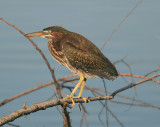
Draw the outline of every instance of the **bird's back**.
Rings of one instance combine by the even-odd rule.
[[[61,40],[62,53],[63,52],[66,58],[70,64],[74,69],[78,70],[83,73],[88,77],[92,77],[99,76],[99,77],[109,79],[114,80],[118,75],[117,71],[115,67],[102,53],[93,43],[83,36],[79,34],[73,32],[68,34]]]

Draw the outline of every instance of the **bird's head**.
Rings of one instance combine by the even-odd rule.
[[[52,39],[54,37],[55,33],[59,33],[64,34],[70,33],[70,31],[69,31],[64,28],[60,26],[53,26],[43,29],[43,31],[39,31],[26,34],[26,36],[30,37],[34,37],[38,36],[43,38]]]

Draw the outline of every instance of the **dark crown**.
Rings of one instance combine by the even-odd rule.
[[[57,32],[64,33],[70,33],[70,31],[69,31],[64,28],[60,26],[52,26],[48,27],[42,30],[45,31]]]

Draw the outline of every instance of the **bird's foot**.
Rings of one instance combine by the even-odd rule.
[[[85,98],[80,96],[75,96],[72,98],[79,98],[83,99],[85,103],[89,102],[90,101],[88,97]]]
[[[87,96],[86,98],[78,96],[74,96],[73,98],[76,98],[83,99],[86,104],[87,100],[89,102],[90,101]]]
[[[90,102],[89,98],[88,97],[84,98],[82,96],[82,100],[83,99],[85,103]]]
[[[79,96],[72,96],[68,95],[64,98],[67,99],[71,99],[72,103],[72,107],[76,106],[75,105],[74,99],[79,99],[79,98],[83,99],[85,103],[89,102],[90,100],[89,101],[88,97],[84,98]]]
[[[75,105],[75,103],[73,99],[75,97],[68,95],[63,99],[71,99],[72,103],[72,107],[76,106]]]

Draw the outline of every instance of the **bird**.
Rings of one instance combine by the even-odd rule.
[[[31,37],[40,37],[44,38],[49,39],[48,44],[48,48],[51,55],[56,61],[65,66],[72,72],[76,74],[76,75],[80,77],[79,81],[71,93],[71,94],[66,96],[66,99],[71,99],[72,101],[72,107],[75,106],[74,98],[81,98],[82,93],[85,86],[86,80],[89,78],[99,77],[103,79],[113,80],[117,78],[118,77],[118,73],[114,65],[97,47],[97,46],[92,43],[92,42],[82,35],[75,32],[72,32],[60,26],[51,26],[46,28],[45,28],[41,31],[34,32],[26,34],[26,36]],[[74,96],[75,92],[80,88],[80,90],[78,96]],[[83,98],[85,102],[87,98]]]

